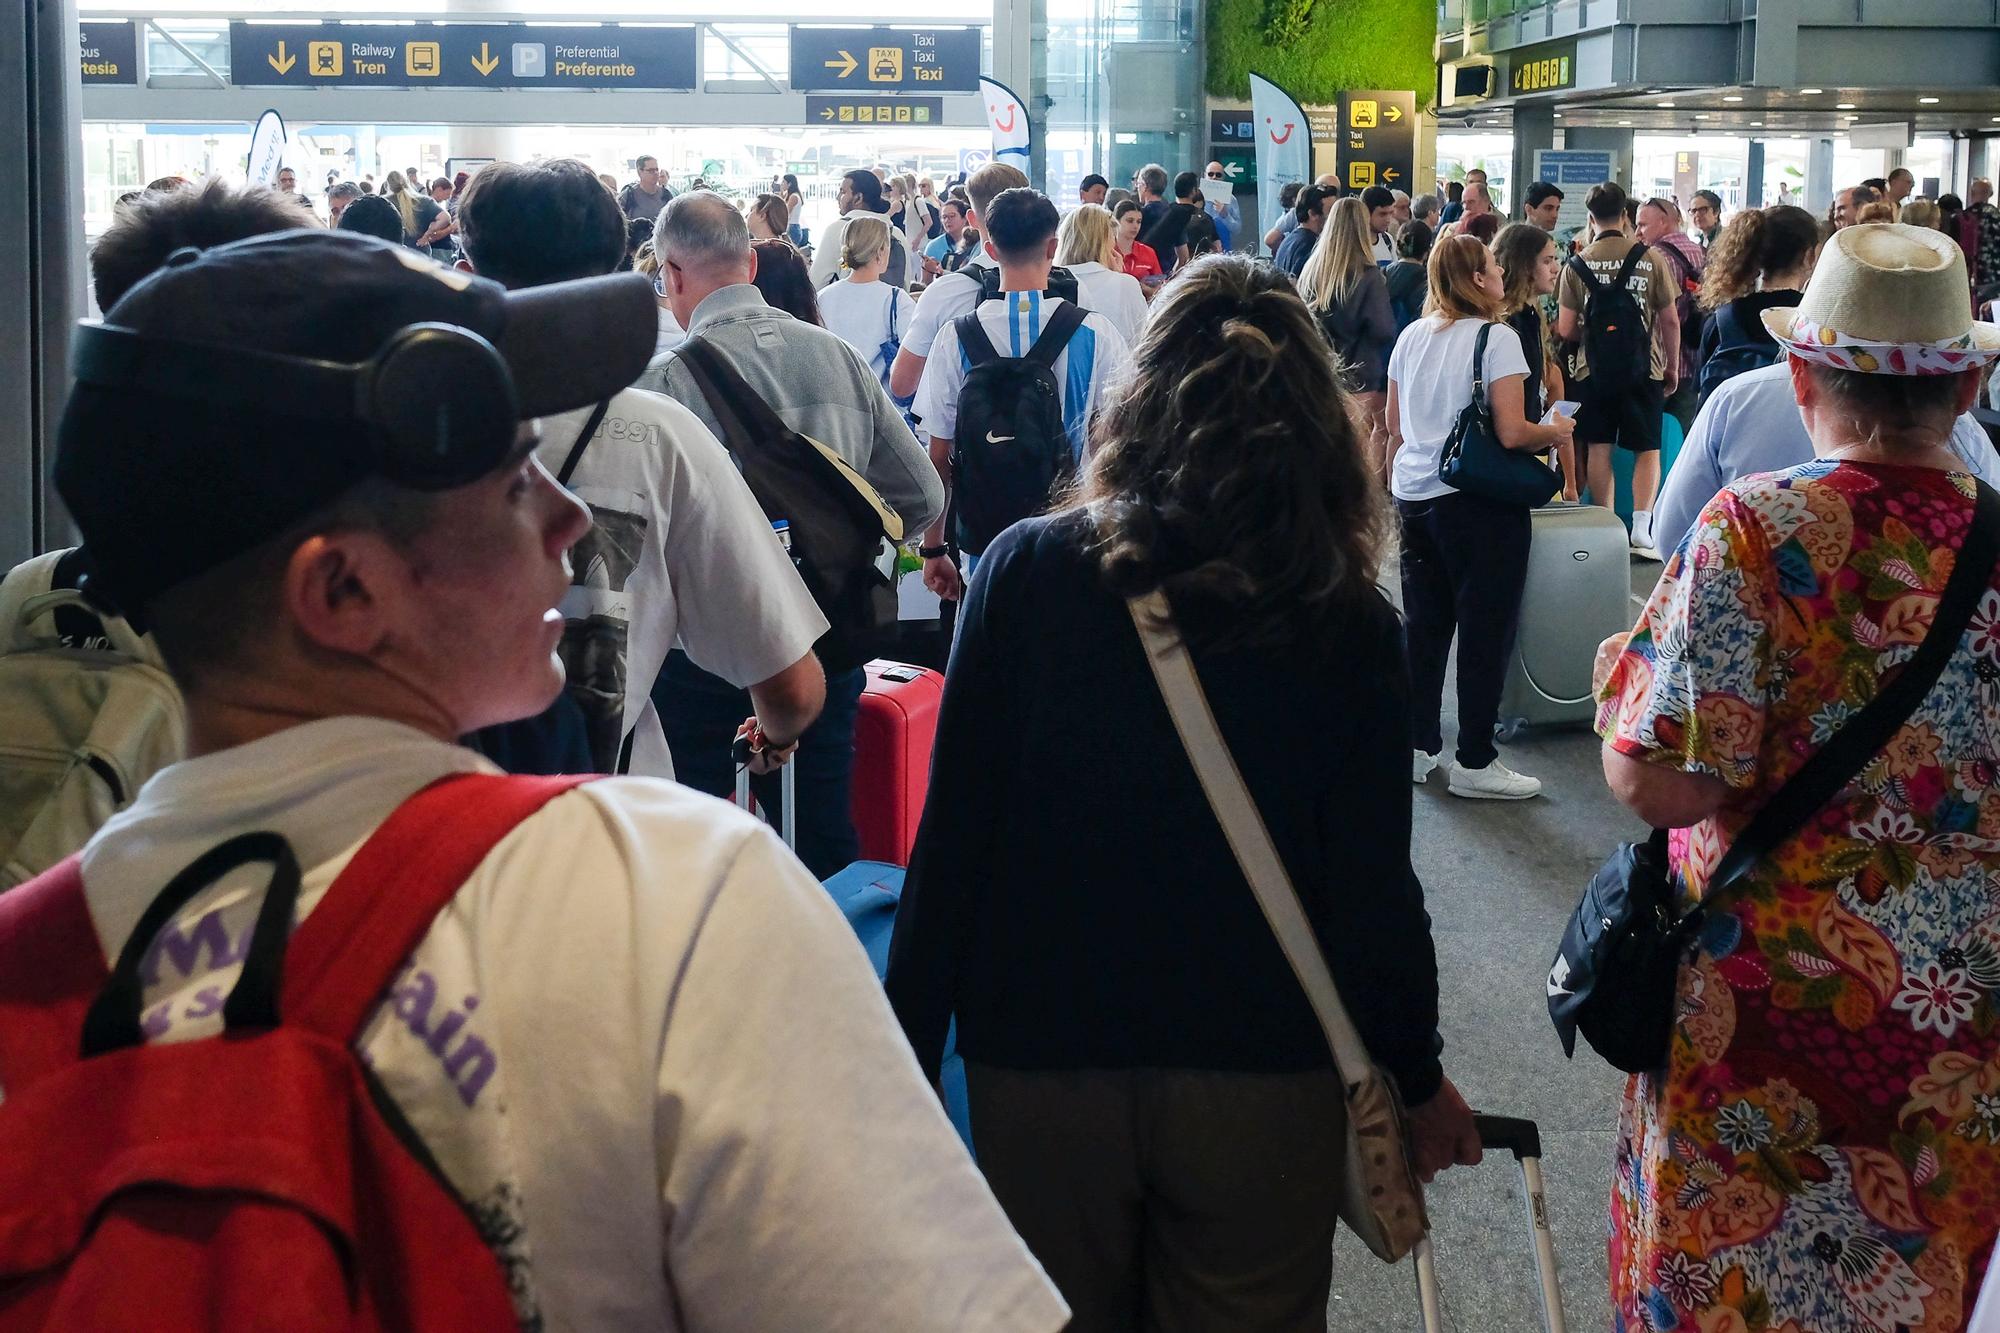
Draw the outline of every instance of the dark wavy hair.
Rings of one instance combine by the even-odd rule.
[[[1190,644],[1220,648],[1329,643],[1329,636],[1365,607],[1377,607],[1382,501],[1364,454],[1354,404],[1340,382],[1329,346],[1286,274],[1230,253],[1196,259],[1162,292],[1136,349],[1130,385],[1095,423],[1092,456],[1072,501],[1089,509],[1096,531],[1093,548],[1107,585],[1126,598],[1164,587]]]
[[[823,325],[809,271],[802,257],[790,241],[782,238],[768,238],[753,243],[757,268],[752,280],[768,304],[808,324]]]

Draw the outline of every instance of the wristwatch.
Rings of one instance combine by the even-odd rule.
[[[945,545],[931,546],[919,545],[917,552],[919,558],[927,560],[949,556],[949,547]]]

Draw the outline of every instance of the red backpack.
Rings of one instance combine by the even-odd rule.
[[[502,837],[547,802],[583,780],[462,776],[441,781],[407,801],[361,848],[316,908],[291,932],[300,871],[288,844],[272,833],[245,834],[201,857],[159,894],[109,972],[88,913],[76,856],[0,898],[0,1288],[0,1333],[233,1330],[498,1330],[518,1327],[503,1269],[448,1186],[384,1118],[396,1114],[353,1052],[353,1042],[432,920]],[[276,866],[218,1038],[147,1045],[140,1025],[141,962],[154,935],[224,870],[254,860]]]

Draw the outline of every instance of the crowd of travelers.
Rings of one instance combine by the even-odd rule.
[[[1627,1083],[1611,1178],[1610,1279],[1619,1328],[1864,1333],[1963,1328],[2000,1231],[1999,569],[1978,569],[1970,622],[1954,621],[1955,568],[2000,540],[2000,458],[1973,412],[1999,350],[2000,220],[1989,186],[1923,201],[1906,171],[1840,191],[1827,216],[1591,188],[1570,236],[1556,185],[1532,183],[1510,221],[1482,171],[1433,195],[1301,181],[1276,219],[1248,216],[1223,167],[1090,177],[1060,206],[1004,162],[939,186],[886,166],[839,177],[836,220],[808,237],[795,175],[738,202],[639,157],[626,183],[565,159],[327,183],[324,221],[286,170],[273,188],[167,180],[125,198],[91,255],[93,297],[54,464],[93,613],[147,635],[185,713],[184,754],[100,816],[80,858],[0,897],[0,1128],[57,1133],[43,1107],[75,1051],[243,1037],[278,965],[313,972],[368,910],[369,874],[408,888],[455,871],[344,1030],[373,1104],[451,1197],[487,1280],[521,1328],[1323,1330],[1344,1173],[1348,1090],[1156,680],[1146,625],[1181,645],[1371,1058],[1399,1089],[1417,1178],[1481,1159],[1473,1114],[1448,1075],[1430,920],[1410,854],[1416,791],[1440,768],[1454,797],[1522,801],[1542,784],[1503,763],[1494,736],[1541,504],[1454,486],[1450,460],[1476,407],[1500,449],[1553,462],[1546,502],[1613,503],[1612,449],[1632,455],[1630,552],[1663,567],[1635,627],[1599,647],[1597,723],[1608,789],[1667,840],[1686,938],[1662,1060]],[[881,983],[819,884],[859,856],[851,809],[864,664],[856,599],[813,574],[803,514],[773,514],[756,464],[774,439],[816,457],[886,514],[954,628],[923,814]],[[1843,727],[1933,657],[1943,672],[1876,755],[1744,875],[1709,886],[1728,849]],[[794,804],[795,848],[728,799],[745,769],[762,805]],[[939,1105],[947,1052],[965,1061],[971,1153]],[[100,1003],[78,995],[62,947],[119,964]],[[390,1308],[440,1298],[404,1267],[365,1292]],[[1457,738],[1445,758],[1443,688],[1456,645]],[[56,1256],[28,1299],[75,1299]]]

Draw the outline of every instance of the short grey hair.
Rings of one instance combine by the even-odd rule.
[[[1138,174],[1139,178],[1150,192],[1157,196],[1164,196],[1170,182],[1165,168],[1157,163],[1144,165]]]
[[[746,221],[730,202],[713,193],[687,192],[672,199],[659,214],[654,235],[655,248],[663,258],[684,269],[707,271],[748,265],[751,252],[751,243]]]
[[[328,188],[326,196],[328,199],[343,198],[358,198],[363,196],[361,188],[357,183],[350,181],[341,181]]]
[[[1412,199],[1412,217],[1417,220],[1425,220],[1440,212],[1440,202],[1434,194],[1425,194]]]

